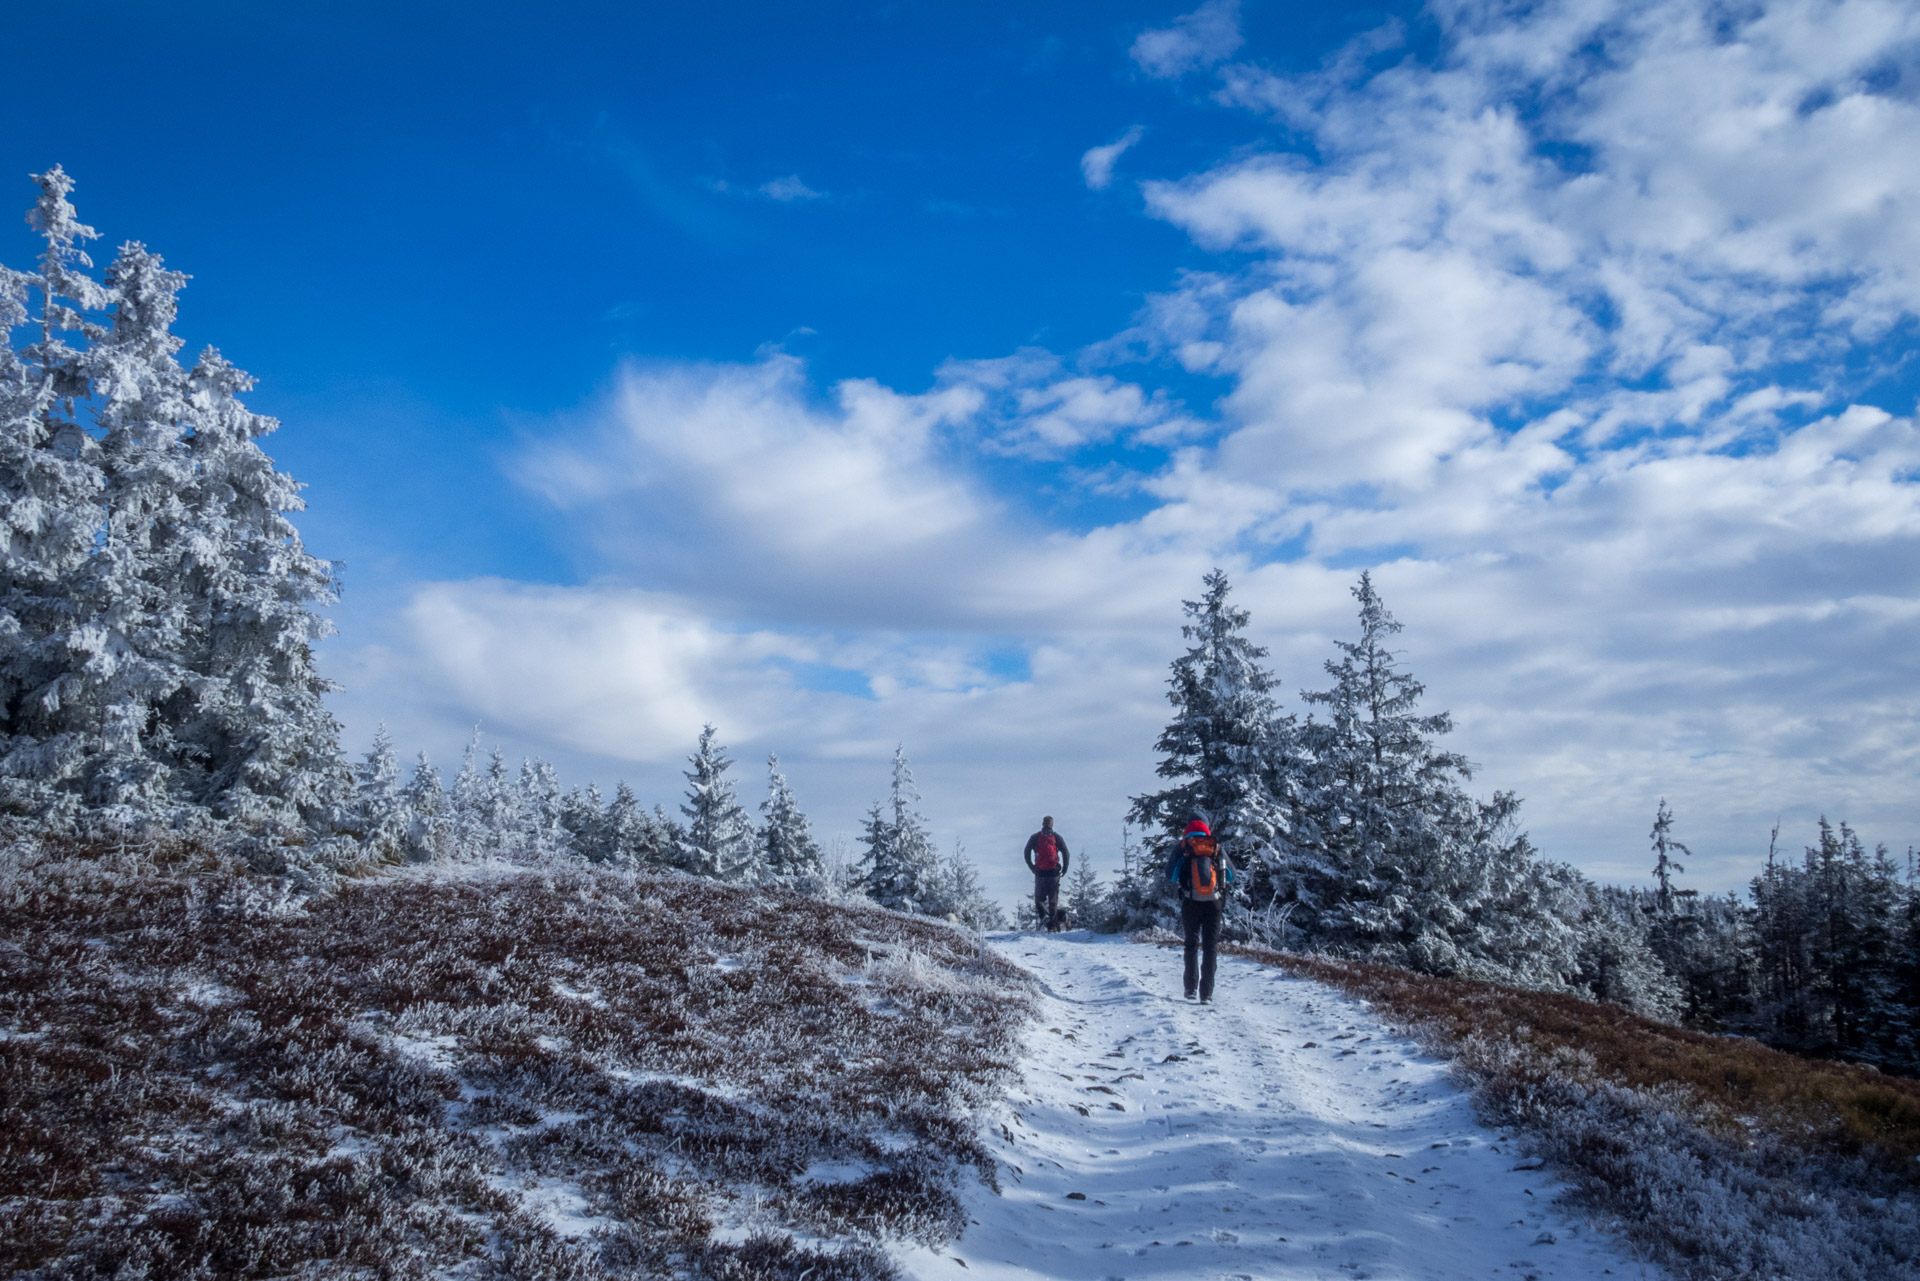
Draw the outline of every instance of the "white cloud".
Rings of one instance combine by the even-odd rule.
[[[1120,156],[1136,144],[1144,134],[1144,128],[1135,124],[1112,142],[1091,148],[1082,155],[1080,165],[1085,183],[1091,190],[1104,190],[1111,184],[1114,168]]]
[[[824,198],[826,193],[812,189],[794,173],[774,179],[757,188],[761,194],[784,203],[799,200],[814,200]]]
[[[1143,31],[1131,45],[1130,56],[1148,75],[1158,78],[1178,77],[1190,71],[1215,65],[1230,56],[1241,47],[1243,40],[1239,27],[1239,0],[1208,0],[1195,11],[1177,18],[1170,27]]]

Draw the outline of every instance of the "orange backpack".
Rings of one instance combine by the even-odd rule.
[[[1182,888],[1188,898],[1205,902],[1217,899],[1220,891],[1217,842],[1213,836],[1203,833],[1195,833],[1185,838],[1187,849],[1187,883]]]

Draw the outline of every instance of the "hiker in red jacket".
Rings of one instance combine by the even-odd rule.
[[[1053,816],[1044,816],[1040,830],[1029,838],[1024,851],[1026,864],[1035,877],[1034,897],[1036,910],[1043,927],[1050,932],[1058,930],[1063,923],[1058,901],[1061,880],[1069,865],[1070,855],[1064,840],[1053,830]]]
[[[1234,880],[1234,870],[1223,854],[1203,815],[1192,814],[1182,837],[1174,847],[1167,869],[1168,878],[1180,888],[1184,945],[1184,993],[1187,999],[1211,1003],[1215,982],[1218,940],[1226,888]]]

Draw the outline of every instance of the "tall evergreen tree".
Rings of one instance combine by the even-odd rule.
[[[74,578],[74,604],[93,623],[91,653],[68,700],[99,732],[83,770],[82,793],[89,804],[113,810],[122,822],[156,818],[192,793],[186,782],[194,762],[175,739],[180,715],[193,704],[196,674],[186,661],[191,632],[191,593],[180,568],[201,535],[180,498],[193,476],[182,434],[188,414],[186,375],[174,357],[181,343],[171,332],[185,275],[167,270],[137,242],[122,247],[106,275],[112,320],[87,351],[102,464],[104,523],[97,548]]]
[[[717,731],[711,723],[703,728],[696,751],[689,759],[687,800],[680,807],[688,822],[679,844],[679,863],[685,871],[726,881],[750,880],[754,870],[756,843],[752,823],[745,809],[739,803],[727,773],[732,763],[716,741]]]
[[[78,415],[92,392],[84,347],[105,331],[91,316],[108,303],[108,294],[84,270],[93,264],[80,246],[98,233],[79,221],[69,200],[73,180],[58,167],[34,177],[41,194],[28,219],[43,239],[39,273],[6,272],[0,279],[0,317],[7,331],[0,367],[0,569],[0,719],[0,799],[38,810],[75,803],[85,762],[99,735],[79,690],[93,639],[89,620],[75,604],[76,576],[83,570],[99,536],[99,493],[105,483],[98,444]],[[34,322],[39,336],[15,354],[10,340],[13,328]],[[41,296],[38,317],[29,317],[24,299],[31,287]]]
[[[66,200],[72,181],[57,169],[39,177],[42,195],[31,218],[47,243],[37,282],[43,297],[40,341],[7,358],[0,482],[8,497],[6,574],[0,586],[0,693],[6,717],[0,771],[16,801],[84,805],[113,816],[151,821],[184,804],[263,831],[325,821],[349,790],[350,778],[310,651],[327,627],[312,608],[332,600],[332,566],[307,555],[285,513],[301,508],[296,487],[254,443],[276,424],[246,411],[237,398],[252,382],[209,349],[190,372],[176,361],[176,296],[185,279],[135,242],[122,247],[103,286],[89,278],[79,242],[92,236]],[[19,277],[9,274],[2,293],[15,298]],[[19,306],[5,302],[0,311],[17,321]]]
[[[333,564],[308,554],[286,513],[305,509],[295,481],[278,470],[256,441],[279,423],[248,411],[237,397],[254,382],[208,347],[190,373],[192,484],[183,497],[200,539],[187,576],[195,615],[189,663],[197,674],[197,696],[178,733],[205,762],[205,785],[199,799],[221,815],[248,824],[285,825],[323,813],[343,782],[338,726],[322,698],[334,686],[318,673],[312,646],[332,629],[314,610],[336,599]]]
[[[1425,687],[1402,667],[1389,641],[1401,630],[1365,572],[1354,589],[1360,627],[1358,640],[1337,642],[1339,657],[1325,664],[1333,686],[1302,695],[1325,712],[1304,725],[1299,737],[1309,759],[1294,828],[1303,926],[1320,942],[1431,972],[1471,974],[1555,986],[1578,969],[1578,915],[1584,908],[1569,870],[1537,863],[1534,849],[1517,822],[1520,800],[1509,792],[1478,802],[1463,789],[1471,771],[1465,758],[1437,745],[1453,726],[1447,712],[1422,715],[1417,709]]]
[[[760,807],[765,819],[760,831],[759,877],[762,882],[792,888],[804,888],[815,892],[824,885],[821,852],[811,833],[807,818],[801,811],[787,778],[780,770],[777,754],[768,757],[769,785],[768,796]]]
[[[1278,712],[1274,692],[1278,683],[1261,663],[1268,653],[1245,635],[1250,613],[1230,603],[1231,588],[1225,573],[1217,568],[1205,576],[1200,600],[1183,602],[1188,621],[1181,630],[1192,646],[1172,664],[1167,696],[1176,711],[1155,745],[1161,756],[1155,772],[1173,785],[1132,799],[1130,820],[1170,841],[1178,837],[1191,813],[1204,814],[1243,876],[1242,891],[1258,904],[1290,891],[1294,875],[1288,826],[1297,768],[1293,721]]]
[[[1691,850],[1672,836],[1673,815],[1663,796],[1658,803],[1654,825],[1650,835],[1655,861],[1653,872],[1656,881],[1659,910],[1670,915],[1675,909],[1676,900],[1692,896],[1694,892],[1675,888],[1673,878],[1686,870],[1673,855],[1691,855]]]

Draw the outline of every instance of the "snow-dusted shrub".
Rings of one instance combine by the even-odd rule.
[[[0,866],[0,1089],[0,1274],[42,1278],[98,1275],[636,1277],[864,1279],[891,1275],[881,1243],[899,1234],[937,1241],[958,1231],[960,1179],[992,1169],[971,1117],[1010,1073],[1027,1007],[1026,980],[959,929],[873,909],[844,910],[786,892],[739,889],[674,873],[607,871],[583,863],[402,869],[302,897],[208,846],[51,846],[27,839]]]

